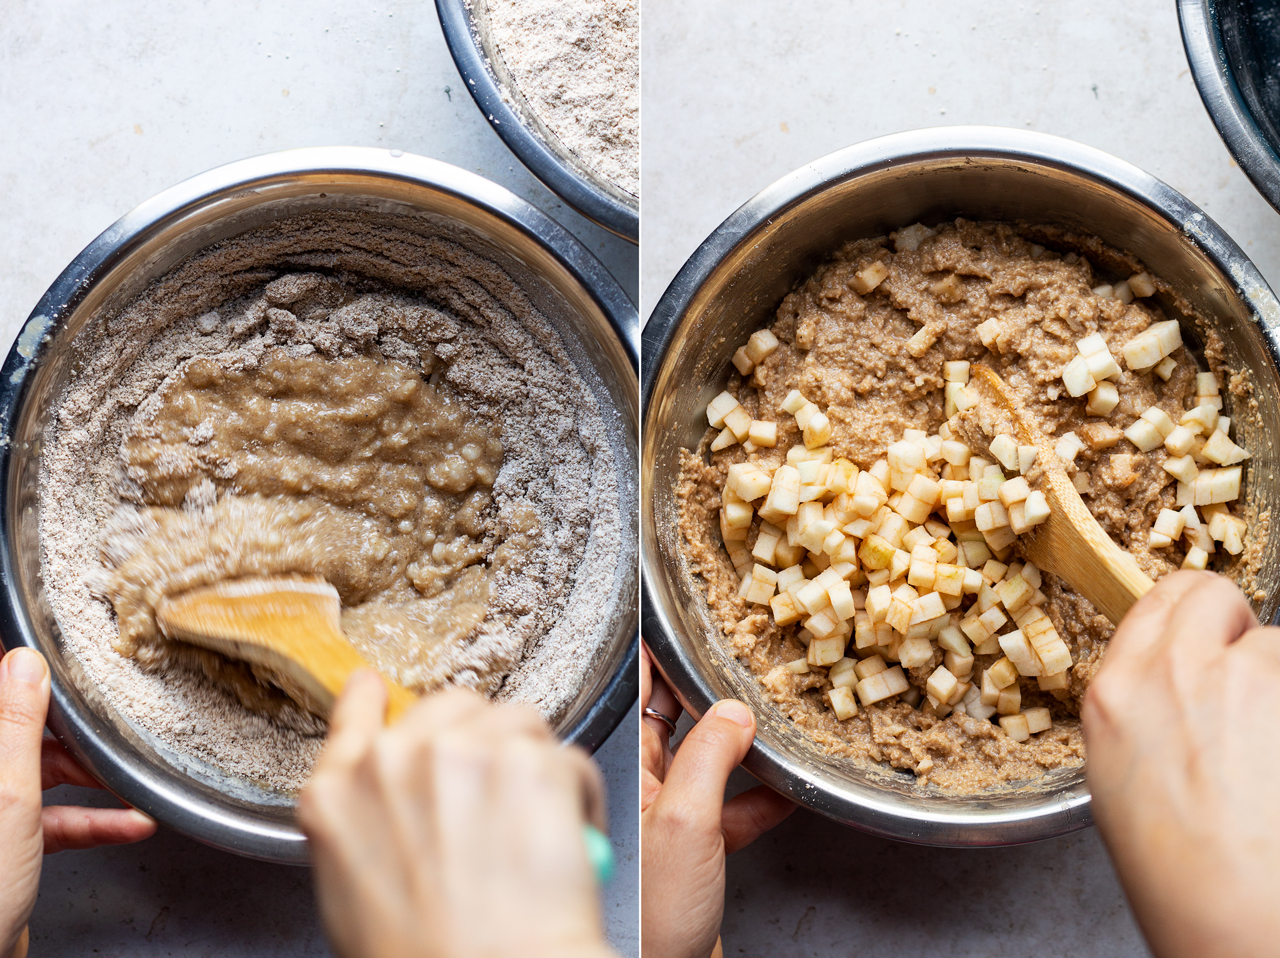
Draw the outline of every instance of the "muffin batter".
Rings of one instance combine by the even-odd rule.
[[[1134,334],[1165,318],[1155,298],[1125,302],[1093,292],[1099,281],[1088,258],[1053,252],[1008,225],[955,222],[923,234],[851,242],[783,302],[770,329],[782,344],[745,379],[734,375],[729,386],[753,419],[777,420],[777,446],[753,450],[750,460],[777,465],[801,438],[794,422],[776,410],[793,388],[825,410],[831,424],[830,448],[865,470],[909,429],[935,430],[943,420],[943,362],[959,360],[983,361],[1002,375],[1027,415],[1051,437],[1073,430],[1087,441],[1076,460],[1086,503],[1110,535],[1155,579],[1179,566],[1183,547],[1149,549],[1147,535],[1160,508],[1174,507],[1175,482],[1163,469],[1164,449],[1141,455],[1104,419],[1084,416],[1084,401],[1067,398],[1060,377],[1079,340],[1099,331],[1115,354]],[[841,722],[820,701],[831,685],[823,669],[796,675],[776,667],[805,655],[796,625],[779,629],[765,610],[738,597],[738,577],[720,543],[717,516],[728,466],[749,459],[740,445],[709,456],[684,452],[680,482],[681,528],[687,562],[706,585],[708,600],[734,653],[756,673],[784,712],[823,746],[838,754],[914,770],[920,781],[963,792],[975,792],[1084,760],[1078,708],[1112,630],[1110,623],[1064,583],[1045,573],[1046,610],[1073,653],[1070,688],[1053,695],[1040,691],[1035,681],[1021,681],[1024,705],[1050,707],[1054,728],[1024,743],[1013,742],[991,723],[957,713],[940,720],[899,701],[872,705]],[[1170,379],[1125,370],[1119,379],[1116,423],[1127,422],[1154,404],[1178,420],[1195,385],[1196,359],[1179,347]],[[1252,590],[1269,516],[1249,516],[1252,542],[1225,570]],[[1109,269],[1139,273],[1141,266],[1112,251],[1042,231],[1026,231],[1034,238],[1084,250]],[[1244,376],[1223,377],[1221,343],[1206,329],[1204,359],[1230,386],[1237,407],[1247,410],[1249,386]],[[873,290],[859,294],[856,275],[878,261],[888,274]],[[975,450],[991,438],[976,428],[972,411],[961,422]],[[996,318],[1000,334],[985,347],[978,326]],[[941,660],[941,652],[910,675],[919,686]],[[978,655],[974,675],[1000,657]]]

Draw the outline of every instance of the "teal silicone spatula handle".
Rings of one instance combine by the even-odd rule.
[[[615,858],[609,839],[597,828],[589,824],[583,826],[583,835],[588,857],[594,871],[597,883],[602,885],[610,881],[614,873],[615,867]]]

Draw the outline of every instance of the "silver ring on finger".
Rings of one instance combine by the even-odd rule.
[[[642,713],[644,717],[653,718],[658,720],[665,724],[671,733],[675,735],[677,728],[676,722],[666,715],[650,707],[645,707]]]

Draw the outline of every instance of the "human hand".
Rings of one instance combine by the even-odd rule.
[[[786,818],[796,807],[791,801],[762,785],[723,802],[729,773],[745,758],[755,734],[755,718],[746,706],[735,700],[724,700],[712,706],[694,728],[687,733],[674,756],[670,748],[670,730],[658,719],[644,717],[641,737],[642,939],[645,958],[708,958],[715,950],[723,916],[726,854],[738,850]],[[647,649],[641,645],[641,708],[650,707],[675,721],[683,710],[653,666]]]
[[[612,955],[602,936],[596,884],[583,839],[584,821],[605,829],[603,787],[597,770],[584,751],[560,745],[537,713],[525,706],[494,706],[472,692],[456,689],[424,697],[391,728],[383,728],[386,688],[375,672],[354,676],[332,715],[330,738],[300,802],[300,821],[310,840],[321,912],[337,954],[348,958],[473,958],[520,955],[536,958],[602,958]]]
[[[57,806],[42,808],[41,790],[64,784],[98,788],[102,787],[53,740],[43,736],[50,689],[50,676],[43,658],[31,649],[17,648],[0,659],[0,907],[0,955],[20,957],[26,954],[26,924],[36,900],[43,854],[139,841],[155,833],[155,821],[133,809],[104,809]]]
[[[1280,821],[1274,804],[1280,792],[1280,747],[1275,730],[1280,721],[1280,629],[1260,627],[1242,593],[1228,580],[1205,572],[1178,572],[1161,580],[1124,618],[1086,695],[1081,717],[1088,750],[1087,774],[1095,818],[1143,932],[1159,958],[1249,958],[1274,953],[1280,934]]]

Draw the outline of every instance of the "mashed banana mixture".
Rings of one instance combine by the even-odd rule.
[[[551,328],[505,271],[459,246],[400,228],[396,219],[329,213],[275,223],[198,254],[76,339],[77,371],[63,393],[42,462],[41,537],[45,582],[68,647],[119,714],[172,748],[277,788],[293,789],[305,782],[325,725],[250,666],[160,635],[154,613],[160,599],[221,580],[278,575],[320,576],[334,586],[342,599],[342,628],[361,653],[388,675],[420,694],[448,684],[468,686],[498,699],[528,702],[554,722],[573,699],[610,635],[624,531],[610,434],[612,413],[601,409]]]
[[[867,704],[850,717],[838,717],[828,705],[835,669],[788,670],[805,659],[808,641],[799,623],[779,626],[767,606],[749,602],[722,540],[721,510],[730,466],[751,462],[775,470],[801,442],[801,430],[780,407],[796,389],[829,419],[831,453],[866,471],[910,430],[936,431],[944,422],[944,364],[979,360],[997,371],[1050,443],[1068,433],[1080,439],[1069,469],[1085,502],[1107,532],[1155,579],[1178,567],[1190,551],[1184,541],[1152,549],[1150,533],[1160,511],[1175,508],[1178,484],[1164,467],[1170,458],[1162,448],[1140,454],[1122,431],[1148,408],[1164,410],[1175,424],[1196,401],[1197,363],[1204,363],[1228,385],[1237,415],[1250,414],[1249,382],[1223,368],[1221,342],[1183,303],[1178,305],[1203,336],[1203,360],[1180,345],[1160,371],[1115,370],[1115,406],[1107,415],[1091,415],[1063,389],[1062,370],[1077,355],[1077,343],[1097,332],[1116,356],[1130,339],[1167,318],[1160,303],[1178,302],[1171,289],[1154,279],[1162,298],[1119,297],[1097,272],[1139,274],[1142,265],[1090,238],[960,220],[929,230],[914,226],[893,236],[849,243],[783,301],[769,330],[778,345],[743,375],[733,374],[727,387],[744,409],[742,421],[777,442],[771,446],[728,444],[684,452],[678,491],[683,550],[691,571],[700,577],[729,647],[760,679],[768,694],[791,720],[831,753],[914,771],[920,782],[969,793],[1040,776],[1044,771],[1083,762],[1084,748],[1078,718],[1082,698],[1112,631],[1111,624],[1065,583],[1044,572],[1042,606],[1070,650],[1072,665],[1059,688],[1048,690],[1035,679],[1020,679],[1022,708],[1049,709],[1052,726],[1020,742],[961,708],[924,708],[921,691],[943,660],[943,650],[906,671],[913,688],[907,695]],[[1246,510],[1250,534],[1240,555],[1218,554],[1216,564],[1252,592],[1270,517]],[[976,409],[951,421],[978,454],[990,455]],[[975,654],[967,660],[975,683],[1003,654]],[[741,547],[752,551],[760,533],[754,524]],[[857,656],[885,650],[858,646]],[[856,571],[855,589],[868,578]]]

